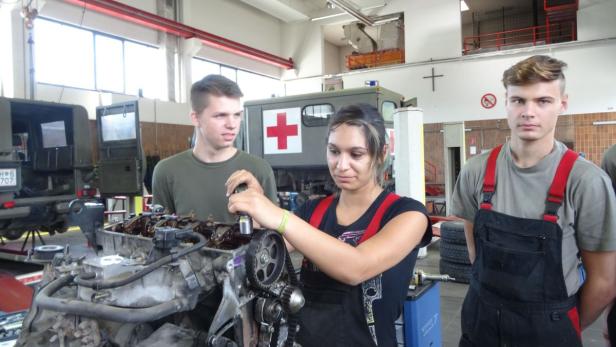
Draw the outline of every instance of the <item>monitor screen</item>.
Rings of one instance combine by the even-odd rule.
[[[43,144],[44,149],[45,148],[63,147],[67,146],[67,143],[65,125],[64,121],[53,121],[55,122],[41,123],[41,128]]]
[[[136,139],[136,135],[135,112],[127,112],[127,113],[104,115],[101,119],[101,130],[103,142],[127,140],[132,140]]]

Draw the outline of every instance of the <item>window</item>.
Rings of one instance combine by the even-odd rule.
[[[236,71],[238,70],[225,66],[221,66],[221,70],[220,74],[225,77],[226,77],[233,81],[237,82],[237,78]]]
[[[121,40],[116,39],[101,35],[95,35],[96,57],[96,65],[97,89],[100,90],[124,93],[124,58],[123,45]]]
[[[393,115],[396,108],[396,103],[395,103],[391,101],[384,101],[381,106],[381,113],[383,117],[386,122],[393,122]]]
[[[115,141],[130,140],[136,139],[136,131],[135,112],[130,112],[126,113],[101,116],[101,121],[102,127],[101,131],[103,142]]]
[[[206,76],[212,74],[220,74],[220,65],[215,63],[199,59],[192,59],[191,66],[191,71],[192,79],[193,83],[201,79]]]
[[[166,98],[164,91],[166,71],[162,54],[158,48],[141,44],[45,19],[40,18],[35,21],[35,75],[38,82],[88,89],[136,95],[141,91],[143,96],[151,98]]]
[[[284,95],[284,90],[283,85],[280,80],[249,72],[241,70],[237,70],[237,83],[241,88],[244,95],[244,100],[253,100],[264,99]]]
[[[125,58],[126,94],[140,95],[139,91],[142,91],[141,96],[152,98],[162,97],[162,88],[163,82],[161,77],[164,70],[166,71],[161,63],[160,57],[157,48],[147,46],[131,42],[125,42]]]
[[[66,136],[65,125],[64,121],[53,121],[55,122],[40,123],[42,135],[43,148],[47,148],[63,147],[67,146]]]
[[[37,81],[47,83],[90,89],[95,89],[94,72],[94,48],[92,32],[46,20],[37,19],[35,25],[35,71]]]
[[[305,106],[302,110],[302,121],[304,125],[309,126],[319,126],[328,125],[329,119],[335,112],[333,105],[329,104],[320,104],[318,105],[311,105]]]
[[[269,98],[275,96],[284,96],[284,88],[283,84],[280,80],[251,72],[223,65],[197,58],[193,58],[191,63],[192,77],[193,83],[210,74],[220,74],[236,82],[244,95],[243,101]]]

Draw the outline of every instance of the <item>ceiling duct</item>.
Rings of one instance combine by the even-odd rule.
[[[355,53],[361,54],[396,49],[404,49],[404,31],[402,19],[400,20],[370,27],[360,22],[354,22],[343,26],[345,41],[353,47]]]
[[[345,0],[329,0],[329,2],[333,4],[357,19],[361,22],[368,26],[375,26],[383,24],[397,20],[400,18],[400,14],[394,14],[375,17],[366,16],[360,12],[360,10]]]

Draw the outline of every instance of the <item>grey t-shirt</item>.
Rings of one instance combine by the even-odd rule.
[[[616,145],[612,145],[612,146],[608,148],[604,154],[601,163],[601,167],[608,175],[612,181],[613,188],[616,190]]]
[[[275,180],[271,166],[264,160],[239,150],[233,157],[223,162],[211,163],[202,162],[195,157],[191,149],[185,151],[160,161],[155,167],[153,175],[153,203],[163,205],[168,212],[183,216],[193,212],[200,221],[210,218],[217,222],[234,223],[238,218],[228,212],[225,182],[232,173],[243,168],[252,173],[260,183],[267,197],[277,205],[277,194]]]
[[[581,285],[577,269],[579,262],[578,254],[580,249],[591,251],[601,251],[616,250],[616,199],[613,193],[610,180],[600,168],[583,158],[578,158],[574,165],[567,182],[564,202],[558,212],[558,223],[563,231],[562,261],[564,277],[569,295],[575,294]],[[496,191],[492,199],[493,210],[520,218],[542,219],[545,209],[545,200],[560,160],[567,149],[561,142],[555,141],[554,150],[533,167],[520,168],[513,163],[509,142],[505,143],[497,159],[496,179]],[[452,213],[472,223],[482,198],[482,186],[489,151],[470,159],[462,169],[452,197]]]

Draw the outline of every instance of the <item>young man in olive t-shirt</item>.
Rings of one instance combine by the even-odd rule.
[[[191,89],[191,121],[195,127],[196,141],[195,147],[165,159],[158,163],[153,172],[153,203],[162,205],[168,213],[174,213],[181,216],[194,213],[198,220],[212,219],[218,222],[233,223],[237,218],[228,213],[225,182],[233,172],[243,169],[251,172],[259,181],[269,199],[277,203],[275,180],[271,166],[262,159],[244,152],[234,147],[234,141],[240,129],[243,111],[240,100],[243,95],[236,83],[220,75],[209,75],[194,84]]]

